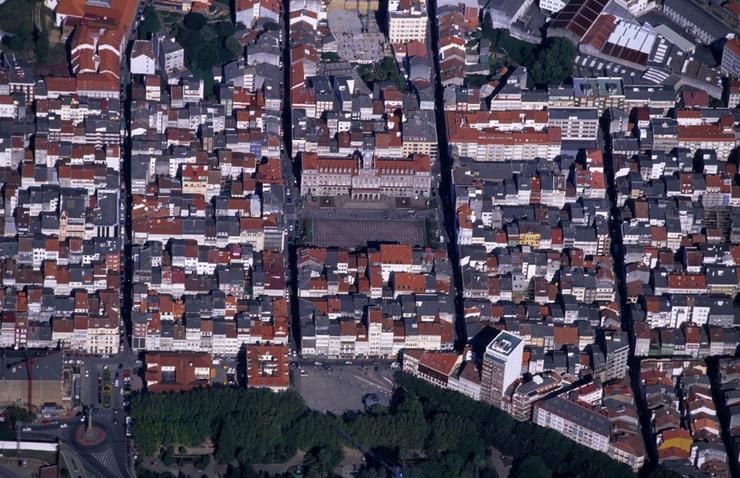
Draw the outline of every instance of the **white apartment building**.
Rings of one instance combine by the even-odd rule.
[[[553,429],[574,441],[589,448],[606,453],[609,448],[610,423],[607,417],[569,400],[557,396],[537,403],[534,410],[533,421],[538,425]]]
[[[389,41],[393,44],[403,44],[414,41],[426,42],[427,24],[428,24],[426,11],[419,8],[415,8],[407,11],[403,11],[389,12]]]
[[[734,34],[729,34],[724,45],[721,63],[721,71],[725,74],[735,78],[740,78],[740,39]]]
[[[540,9],[545,11],[551,14],[558,12],[564,8],[566,4],[566,2],[562,0],[540,0],[539,5]]]
[[[560,128],[561,132],[561,138],[564,140],[596,140],[599,129],[599,116],[597,108],[551,108],[549,111],[549,122],[547,126]]]

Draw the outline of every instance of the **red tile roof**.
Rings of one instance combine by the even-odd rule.
[[[461,359],[460,355],[452,353],[432,352],[423,352],[419,359],[419,365],[444,375],[449,376],[452,372],[457,364]]]
[[[288,389],[289,385],[289,378],[288,345],[249,345],[247,348],[247,386],[252,387],[263,387],[278,390]]]

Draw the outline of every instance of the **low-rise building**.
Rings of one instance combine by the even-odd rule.
[[[588,408],[561,397],[554,397],[538,402],[534,407],[533,422],[541,426],[553,429],[574,441],[589,448],[606,453],[609,448],[610,426],[609,419],[605,416],[593,411]]]
[[[735,79],[740,78],[740,39],[734,34],[729,34],[726,39],[722,52],[721,64],[720,67],[723,73]],[[735,105],[728,105],[729,107],[733,107]]]
[[[549,396],[555,393],[566,385],[560,375],[555,372],[545,372],[541,374],[534,375],[531,380],[525,381],[520,379],[514,382],[507,390],[502,401],[504,410],[513,416],[517,421],[531,421],[533,418],[533,411],[534,405]]]
[[[188,391],[196,388],[210,385],[212,381],[211,369],[212,363],[211,355],[207,353],[191,352],[146,352],[145,357],[145,379],[147,390],[154,393]]]
[[[599,133],[599,116],[597,108],[550,108],[548,111],[548,127],[560,128],[562,140],[595,141]]]
[[[303,153],[301,157],[302,173],[301,194],[307,196],[348,196],[354,199],[375,200],[385,197],[406,197],[429,198],[432,186],[431,163],[429,155],[415,154],[406,159],[387,159],[375,158],[368,154],[364,155],[356,154],[347,159],[323,158],[314,153]]]
[[[156,70],[156,65],[157,59],[151,42],[147,40],[136,40],[133,45],[130,55],[130,72],[133,74],[154,75]]]
[[[185,69],[184,48],[177,42],[175,38],[164,35],[155,35],[153,41],[153,46],[154,52],[159,62],[159,69],[168,76]]]
[[[720,38],[724,37],[731,31],[727,26],[708,11],[693,2],[689,0],[677,0],[663,4],[663,14],[682,28],[700,43],[709,44]]]
[[[34,350],[27,350],[21,351],[3,349],[0,353],[0,380],[3,384],[0,388],[0,407],[14,406],[28,408],[32,410],[39,410],[46,404],[55,404],[60,407],[72,405],[64,400],[64,393],[65,383],[71,380],[71,374],[66,378],[63,366],[63,357],[60,351]]]
[[[426,36],[428,20],[425,2],[420,0],[400,0],[389,2],[388,21],[388,39],[394,45],[407,43],[413,41],[426,42]]]
[[[253,388],[267,388],[273,391],[283,391],[288,389],[290,384],[289,372],[288,349],[288,345],[255,344],[246,346],[247,368],[247,386]]]

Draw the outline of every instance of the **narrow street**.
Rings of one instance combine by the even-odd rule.
[[[121,282],[121,291],[122,295],[121,306],[121,318],[125,328],[124,341],[129,341],[130,346],[132,334],[131,312],[133,308],[132,295],[133,266],[132,247],[132,235],[131,212],[132,208],[131,197],[131,145],[130,130],[127,128],[123,141],[121,170],[123,187],[121,191],[123,195],[120,202],[124,211],[125,220],[123,225],[124,231],[122,237],[123,243],[123,268]],[[125,122],[129,125],[131,103],[129,99],[124,99],[123,104]],[[123,80],[123,89],[128,97],[128,91],[131,87],[130,75],[124,75]]]
[[[291,85],[290,19],[288,13],[290,9],[290,0],[283,0],[283,13],[282,17],[283,25],[282,63],[283,77],[283,109],[282,113],[283,151],[281,155],[283,166],[286,194],[286,225],[288,225],[287,242],[287,268],[289,288],[290,314],[291,318],[290,343],[291,351],[297,354],[300,349],[300,320],[299,313],[296,240],[302,233],[302,226],[299,213],[300,203],[299,185],[300,171],[299,165],[293,161],[292,146],[292,113],[290,101]]]
[[[730,432],[730,419],[729,412],[725,398],[725,395],[721,387],[719,369],[720,358],[712,357],[707,359],[708,373],[711,385],[712,397],[717,409],[717,415],[721,428],[721,439],[724,444],[729,458],[737,455],[734,449],[733,438]],[[736,477],[740,477],[740,463],[730,458],[729,463],[731,476]]]
[[[617,292],[622,322],[622,330],[628,333],[630,340],[630,346],[628,364],[628,372],[633,393],[638,410],[643,439],[645,443],[648,460],[640,472],[646,476],[654,470],[657,464],[657,451],[651,431],[651,415],[640,389],[640,359],[635,356],[635,345],[631,312],[627,299],[623,242],[621,230],[621,214],[617,202],[617,194],[614,165],[612,153],[612,141],[609,127],[610,123],[607,112],[601,120],[603,139],[604,170],[607,181],[607,195],[611,207],[609,223],[611,235],[611,252],[614,270],[617,283]]]
[[[456,322],[455,326],[456,338],[456,348],[460,351],[467,341],[467,332],[465,323],[462,290],[463,292],[462,274],[459,259],[459,250],[457,244],[457,235],[454,190],[452,183],[452,171],[453,163],[450,155],[445,122],[444,101],[444,91],[441,83],[439,59],[436,49],[432,47],[432,54],[434,61],[433,73],[435,88],[435,107],[437,133],[438,167],[440,174],[440,200],[442,204],[447,241],[447,252],[452,265],[453,275],[453,284],[455,291],[455,304]],[[428,3],[431,38],[432,45],[439,45],[439,34],[437,22],[437,9],[436,0],[432,0]]]

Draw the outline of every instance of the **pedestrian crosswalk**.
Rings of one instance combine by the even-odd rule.
[[[111,421],[113,413],[110,409],[100,408],[95,408],[92,414],[93,422],[94,424],[96,419],[106,421]]]
[[[43,431],[44,434],[48,434],[53,435],[57,437],[61,437],[63,434],[63,430],[61,430],[57,428],[51,428]]]
[[[100,452],[92,453],[92,456],[105,468],[110,472],[110,476],[114,476],[118,478],[122,478],[117,465],[112,449],[108,448]]]

